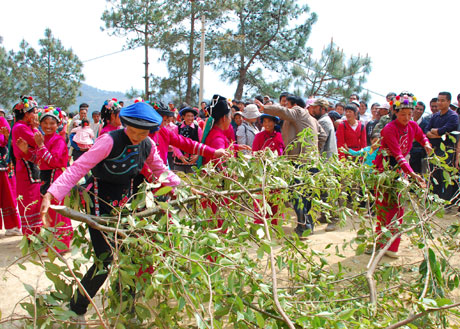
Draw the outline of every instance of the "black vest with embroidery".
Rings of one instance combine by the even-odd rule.
[[[119,129],[108,133],[113,140],[113,146],[111,151],[107,158],[97,164],[92,170],[94,177],[103,182],[104,182],[116,185],[129,186],[133,178],[140,173],[149,154],[150,154],[152,146],[151,142],[149,138],[144,139],[140,144],[133,145],[123,129]]]
[[[183,123],[179,123],[178,126],[178,134],[191,139],[195,141],[199,141],[198,128],[198,126],[195,122],[194,124],[194,128],[193,128],[190,126],[185,125],[185,127],[181,127]]]

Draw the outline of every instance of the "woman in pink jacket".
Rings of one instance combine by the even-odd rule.
[[[18,141],[18,146],[25,155],[26,153],[26,159],[38,165],[40,169],[40,181],[41,179],[40,194],[42,198],[50,186],[63,172],[67,166],[68,160],[68,152],[66,143],[63,137],[56,132],[63,117],[59,108],[48,107],[44,107],[44,111],[39,113],[40,125],[45,135],[43,136],[39,131],[33,135],[38,148],[33,152],[29,152],[27,142],[21,138]],[[63,253],[68,251],[73,233],[72,225],[70,219],[55,212],[49,209],[48,216],[49,227],[56,227],[55,235],[58,240],[66,245],[66,249],[60,249],[56,248],[57,252]],[[63,202],[55,202],[56,205],[61,205]]]
[[[252,149],[254,152],[263,150],[269,148],[274,152],[275,152],[279,155],[283,154],[285,147],[278,125],[280,121],[279,117],[266,114],[262,114],[260,118],[264,130],[256,134],[253,142]],[[277,225],[278,221],[275,216],[278,212],[278,205],[273,204],[272,202],[268,202],[271,208],[271,212],[275,218],[273,218],[271,222],[273,225]],[[256,218],[254,222],[256,224],[263,224],[263,222],[260,218]],[[254,205],[258,214],[260,214],[259,207],[254,201]],[[267,219],[271,218],[267,211],[266,218]]]
[[[6,231],[5,236],[21,235],[20,229],[21,227],[21,221],[17,209],[16,193],[15,184],[15,179],[11,165],[9,162],[8,145],[8,141],[11,129],[6,119],[2,116],[0,116],[0,207]],[[0,228],[2,228],[2,222],[0,219]],[[9,177],[11,173],[12,177]]]
[[[12,130],[12,143],[14,155],[16,158],[16,185],[18,201],[18,207],[22,225],[22,233],[27,236],[39,233],[42,225],[42,221],[39,214],[40,206],[38,201],[40,197],[40,175],[38,166],[32,162],[26,160],[26,155],[18,147],[17,143],[20,138],[26,142],[30,151],[35,151],[37,147],[34,137],[34,134],[39,131],[35,128],[38,126],[38,106],[36,101],[31,97],[25,96],[21,96],[21,101],[14,106],[13,110],[16,118],[16,122]]]
[[[391,169],[401,172],[410,177],[423,187],[426,187],[426,183],[421,176],[414,172],[410,165],[405,158],[411,150],[414,139],[424,146],[428,155],[433,151],[427,138],[417,123],[411,120],[412,116],[412,112],[417,102],[415,97],[409,93],[401,93],[393,103],[394,112],[396,118],[385,126],[381,132],[381,152],[374,161],[374,163],[379,171],[383,173],[384,167],[384,160],[388,161]],[[381,227],[385,226],[395,235],[398,231],[398,226],[402,223],[404,212],[403,204],[400,204],[399,195],[391,195],[387,191],[383,193],[383,198],[380,196],[382,192],[376,190],[376,197],[377,220],[376,234],[382,235]],[[396,258],[401,239],[397,238],[391,245],[386,253],[387,256]],[[380,242],[377,248],[383,248],[386,243],[381,241],[385,238],[380,237]]]

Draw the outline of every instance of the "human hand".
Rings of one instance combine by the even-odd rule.
[[[248,145],[242,144],[238,144],[239,146],[239,150],[245,150],[250,151],[253,149]]]
[[[5,127],[1,127],[0,130],[0,134],[4,135],[7,140],[9,137],[9,132],[7,128]]]
[[[181,156],[180,159],[183,163],[188,165],[189,164],[190,164],[187,160],[185,156]]]
[[[222,149],[217,149],[214,153],[214,157],[217,158],[226,157],[230,157],[231,155],[231,153],[226,149],[220,148]]]
[[[189,164],[195,164],[197,162],[199,155],[192,155],[189,160]]]
[[[44,135],[39,132],[35,132],[34,134],[34,138],[36,143],[38,147],[43,147],[44,143]]]
[[[16,144],[21,151],[26,154],[28,153],[28,149],[29,145],[28,144],[23,138],[19,137],[17,141],[16,140]]]
[[[263,113],[264,111],[264,107],[263,103],[256,99],[254,100],[255,106],[256,104],[259,108],[259,111]]]
[[[427,155],[431,155],[431,154],[433,151],[432,146],[430,144],[426,144],[424,147],[425,151],[426,151]]]
[[[425,181],[422,176],[419,175],[414,172],[411,175],[411,177],[415,179],[420,186],[424,189],[426,189],[427,186]]]
[[[50,222],[50,218],[47,216],[48,210],[51,204],[51,200],[53,199],[53,195],[51,193],[47,192],[43,197],[40,209],[40,217],[45,227],[49,227],[51,223]]]

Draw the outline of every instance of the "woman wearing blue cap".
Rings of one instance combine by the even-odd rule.
[[[120,110],[120,118],[126,128],[112,131],[99,137],[91,148],[76,161],[52,184],[43,198],[40,214],[46,226],[46,214],[53,198],[60,202],[86,173],[87,174],[91,169],[93,184],[91,188],[95,196],[92,213],[96,215],[110,214],[112,207],[123,205],[132,194],[134,179],[146,164],[157,178],[166,171],[168,179],[162,184],[174,187],[180,184],[180,179],[165,166],[157,151],[155,144],[147,135],[158,128],[163,118],[149,105],[145,103],[139,102]],[[105,234],[93,228],[89,228],[91,239],[96,256],[100,258],[106,271],[112,260],[111,246],[106,241]],[[107,272],[98,275],[98,266],[93,264],[81,281],[89,296],[93,297],[105,281],[108,276]],[[70,309],[80,316],[86,313],[90,301],[77,289],[76,296],[72,297]]]

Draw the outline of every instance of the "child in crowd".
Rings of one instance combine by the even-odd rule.
[[[94,133],[90,126],[90,122],[86,119],[82,119],[79,127],[72,129],[71,133],[75,133],[73,140],[77,145],[81,151],[87,151],[93,144],[94,137]]]

